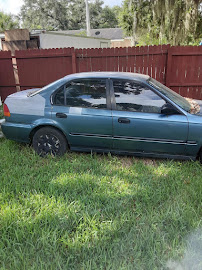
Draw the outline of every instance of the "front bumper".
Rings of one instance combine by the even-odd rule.
[[[8,122],[4,122],[1,127],[3,133],[7,139],[13,140],[21,142],[29,143],[30,142],[30,138],[29,138],[31,130],[32,130],[32,126],[31,125],[23,124]]]

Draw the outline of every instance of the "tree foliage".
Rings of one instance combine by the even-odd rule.
[[[106,6],[97,14],[97,18],[96,15],[93,11],[93,6],[90,6],[90,13],[92,28],[113,28],[118,26],[118,15],[120,8],[119,6],[115,6],[112,8],[108,7],[110,6]]]
[[[23,26],[29,29],[39,29],[56,30],[79,29],[86,28],[85,0],[72,0],[74,1],[66,0],[25,0],[23,5],[21,9],[20,16]],[[91,28],[97,28],[116,27],[118,24],[118,20],[116,10],[115,8],[111,8],[107,6],[103,7],[103,0],[95,0],[89,3]]]
[[[144,39],[145,43],[154,44],[170,43],[174,45],[187,44],[192,44],[201,36],[202,18],[201,10],[200,8],[201,0],[125,0],[123,4],[119,19],[120,19],[120,24],[127,35],[134,37],[136,41],[138,36],[140,41]]]
[[[14,16],[7,14],[3,12],[0,12],[0,32],[4,32],[3,31],[12,29],[20,27],[19,26],[19,24],[17,20]]]

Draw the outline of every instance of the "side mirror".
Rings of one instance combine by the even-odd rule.
[[[167,103],[163,105],[161,109],[161,114],[167,115],[171,115],[178,114],[180,113],[169,103]]]

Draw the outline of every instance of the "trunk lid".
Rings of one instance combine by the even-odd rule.
[[[21,98],[19,99],[24,98],[29,97],[29,96],[40,89],[41,88],[33,88],[35,89],[22,90],[24,91],[17,92],[12,94],[7,97],[7,99],[12,98]]]

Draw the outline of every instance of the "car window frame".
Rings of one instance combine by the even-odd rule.
[[[154,88],[150,87],[150,85],[141,81],[130,79],[111,78],[110,81],[110,92],[111,96],[112,110],[127,112],[136,113],[141,113],[156,114],[160,115],[162,113],[146,112],[138,112],[126,110],[118,110],[116,107],[116,102],[113,83],[114,80],[118,80],[130,82],[136,83],[140,85],[141,86],[146,87],[157,95],[167,103],[171,104],[179,113],[180,114],[185,114],[174,105],[166,98]]]
[[[65,92],[66,86],[72,82],[81,81],[81,80],[84,81],[93,80],[97,81],[101,80],[105,81],[106,87],[106,106],[108,107],[104,108],[100,109],[101,108],[81,107],[76,107],[79,108],[91,109],[104,110],[112,110],[111,96],[110,93],[110,79],[106,78],[102,78],[88,77],[89,78],[84,78],[74,79],[67,82],[62,86],[61,86],[52,93],[50,100],[52,106],[57,106],[72,107],[66,104],[66,99]],[[64,100],[64,104],[62,105],[58,104],[54,104],[54,99],[56,95],[63,87]]]
[[[187,112],[182,108],[174,102],[168,98],[169,97],[163,95],[163,93],[162,93],[152,85],[151,86],[148,82],[144,84],[147,85],[150,89],[156,93],[161,97],[168,103],[172,105],[179,113],[181,115],[187,116],[188,112]],[[148,81],[150,79],[149,77]]]
[[[62,106],[66,106],[62,104],[63,105],[57,104],[55,104],[54,101],[56,95],[63,87],[63,95],[64,93],[66,82],[65,84],[56,89],[51,95],[50,98],[50,102],[52,106],[60,106],[58,107]],[[65,98],[64,101],[65,103]]]

